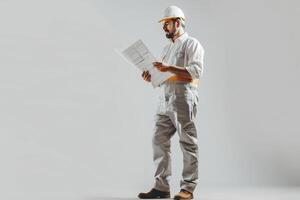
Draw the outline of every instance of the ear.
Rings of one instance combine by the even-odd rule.
[[[176,19],[175,24],[176,22],[176,27],[179,28],[180,27],[180,23],[181,23],[180,19]]]

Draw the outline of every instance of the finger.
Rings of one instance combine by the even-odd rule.
[[[147,81],[149,81],[150,83],[151,79],[151,74],[148,78],[147,76]]]
[[[144,75],[144,79],[146,79],[148,75],[146,72]]]
[[[153,65],[156,66],[161,65],[161,62],[153,62]]]
[[[155,67],[160,71],[161,71],[162,67],[160,66]]]
[[[158,69],[160,66],[158,65],[154,65],[154,67]]]

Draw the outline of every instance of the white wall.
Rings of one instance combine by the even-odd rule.
[[[157,57],[167,41],[157,21],[167,6],[174,4],[182,8],[188,18],[187,31],[201,42],[205,49],[205,72],[199,89],[200,99],[198,121],[200,156],[200,182],[197,190],[207,186],[300,186],[299,111],[299,58],[300,30],[298,24],[300,4],[297,0],[280,1],[268,0],[263,1],[213,0],[191,1],[144,1],[88,0],[16,1],[0,0],[0,157],[0,194],[7,199],[54,199],[78,199],[86,199],[90,196],[127,194],[134,196],[140,191],[149,190],[153,183],[153,170],[151,141],[157,97],[157,92],[142,80],[139,71],[128,64],[115,53],[114,49],[124,47],[141,37]],[[172,191],[178,191],[182,165],[182,158],[177,135],[172,139],[173,165]]]

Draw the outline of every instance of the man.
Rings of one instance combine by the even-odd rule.
[[[162,62],[154,62],[152,65],[162,72],[172,72],[174,75],[159,86],[163,88],[164,93],[157,112],[154,133],[152,142],[153,146],[153,159],[156,167],[155,176],[155,183],[152,189],[146,193],[141,193],[137,196],[142,199],[165,198],[170,198],[170,191],[169,182],[171,174],[170,140],[177,130],[180,140],[180,146],[183,153],[183,166],[182,179],[180,183],[181,191],[173,197],[174,199],[181,200],[193,199],[193,193],[198,182],[198,153],[197,134],[195,120],[197,109],[198,100],[197,88],[198,82],[203,72],[203,59],[204,51],[201,45],[196,39],[189,36],[185,31],[185,17],[181,9],[175,6],[170,6],[165,11],[165,16],[158,22],[161,22],[167,38],[171,41],[164,49],[162,53]],[[147,70],[142,73],[143,79],[149,82],[151,81],[151,76]]]

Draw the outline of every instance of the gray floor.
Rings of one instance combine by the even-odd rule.
[[[300,188],[283,188],[277,187],[272,188],[268,187],[269,188],[246,188],[214,189],[205,189],[198,191],[195,195],[195,200],[300,200]],[[82,200],[133,200],[139,198],[133,197],[121,197],[113,195],[109,197],[103,197],[99,196],[82,198]]]
[[[272,188],[268,187],[268,188],[205,188],[199,188],[194,194],[194,200],[300,200],[300,187],[296,188]],[[44,191],[42,192],[37,190],[35,193],[30,191],[26,192],[17,192],[11,193],[7,191],[1,191],[0,198],[2,200],[21,200],[19,199],[26,200],[135,200],[139,199],[136,196],[138,192],[132,191],[116,191],[103,194],[108,191],[93,191],[85,193],[80,193],[80,191],[75,191],[71,193],[68,193],[53,191],[50,187],[48,192]],[[172,196],[176,193],[171,191]],[[7,192],[5,196],[5,192]]]

